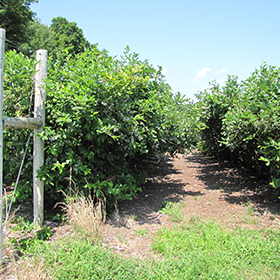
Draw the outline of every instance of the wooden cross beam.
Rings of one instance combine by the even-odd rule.
[[[7,130],[12,129],[31,129],[40,128],[43,124],[43,122],[41,118],[17,118],[5,117],[7,118],[3,118],[3,129]]]

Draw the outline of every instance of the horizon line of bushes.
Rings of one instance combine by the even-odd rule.
[[[230,76],[223,87],[213,81],[210,88],[197,95],[198,100],[197,105],[197,113],[201,122],[204,127],[201,131],[201,138],[198,142],[199,148],[208,155],[229,159],[248,170],[257,173],[259,177],[268,180],[274,188],[280,188],[280,68],[263,63],[260,68],[255,70],[250,77],[243,81],[239,81],[237,76]]]
[[[185,151],[191,141],[188,125],[184,116],[187,112],[184,105],[188,103],[178,92],[175,96],[163,77],[161,67],[155,69],[147,60],[141,61],[138,54],[131,53],[128,46],[119,60],[108,55],[107,51],[99,51],[95,45],[77,55],[57,54],[58,58],[48,58],[48,76],[46,82],[46,125],[41,136],[45,143],[45,163],[38,175],[45,184],[45,201],[54,203],[63,199],[61,190],[67,193],[69,187],[75,188],[86,193],[93,193],[99,198],[105,196],[108,208],[112,208],[117,201],[130,199],[140,191],[147,178],[145,167],[147,159],[153,155],[172,154]],[[4,117],[28,116],[33,107],[32,94],[34,90],[33,79],[36,61],[14,51],[5,52],[4,73]],[[12,182],[16,177],[19,163],[23,153],[23,148],[30,132],[26,130],[6,131],[4,133],[4,177],[6,182]],[[16,192],[16,200],[23,200],[32,196],[32,142],[28,148],[28,155],[23,170],[20,184]]]
[[[100,198],[105,195],[109,209],[119,200],[130,199],[139,192],[145,183],[147,159],[152,155],[183,153],[195,146],[208,155],[227,158],[266,178],[275,189],[280,186],[280,131],[279,69],[265,63],[246,80],[239,82],[237,76],[229,76],[224,87],[213,82],[210,88],[197,95],[198,101],[195,103],[183,97],[179,93],[173,94],[171,88],[165,81],[161,67],[155,69],[147,60],[141,61],[138,54],[131,53],[128,46],[119,60],[108,55],[107,50],[99,51],[95,45],[77,55],[61,54],[62,58],[48,58],[48,77],[46,81],[47,98],[46,107],[46,127],[40,137],[45,141],[45,163],[38,175],[45,183],[45,194],[46,200],[53,203],[62,199],[62,191],[67,192],[69,187],[93,193]],[[4,117],[27,116],[33,106],[32,95],[36,61],[14,51],[5,52],[4,73]],[[6,183],[13,181],[16,176],[25,143],[30,131],[26,130],[4,131],[4,177]],[[31,143],[16,196],[17,201],[32,197],[32,145]]]

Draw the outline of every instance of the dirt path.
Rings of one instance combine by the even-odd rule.
[[[183,203],[182,212],[186,219],[196,216],[206,219],[215,220],[219,223],[223,223],[229,227],[238,226],[256,229],[267,228],[280,228],[280,203],[274,200],[275,196],[267,192],[256,178],[231,166],[226,162],[221,162],[205,156],[198,152],[193,154],[183,155],[173,158],[169,157],[159,163],[155,162],[149,165],[149,180],[142,193],[131,201],[122,202],[119,206],[119,211],[113,215],[106,226],[104,236],[104,245],[114,249],[118,253],[129,256],[137,256],[141,258],[151,256],[150,247],[154,233],[163,226],[170,227],[175,224],[165,215],[160,213],[159,209],[164,201],[179,202]]]

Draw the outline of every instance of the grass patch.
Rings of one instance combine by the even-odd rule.
[[[97,242],[93,244],[89,239],[66,239],[51,245],[41,244],[33,252],[33,259],[37,260],[34,265],[28,265],[31,267],[48,268],[43,271],[44,275],[51,275],[53,279],[162,279],[279,279],[280,273],[280,244],[280,233],[268,231],[264,232],[253,231],[236,228],[231,231],[226,230],[213,222],[205,222],[194,219],[187,224],[178,226],[171,230],[163,229],[158,232],[152,246],[156,253],[160,253],[163,256],[157,259],[142,261],[136,258],[127,259],[118,255],[111,250],[105,248]]]
[[[255,209],[254,209],[253,205],[249,200],[246,204],[247,208],[246,210],[247,214],[253,216],[254,214]]]
[[[167,202],[163,202],[160,207],[160,208],[159,212],[162,213],[169,215],[170,220],[173,222],[179,222],[177,223],[183,222],[184,218],[184,217],[181,211],[183,206],[183,204],[179,202],[177,203]]]
[[[19,216],[12,219],[12,220],[8,225],[10,226],[10,230],[15,232],[18,231],[23,231],[27,233],[31,231],[32,230],[36,229],[36,228],[33,222],[28,220],[21,216]]]
[[[280,232],[265,230],[261,231],[244,229],[238,227],[228,230],[214,222],[205,222],[197,215],[188,221],[180,219],[180,223],[170,229],[163,228],[155,234],[152,246],[155,258],[142,261],[136,258],[124,258],[103,246],[100,242],[101,227],[104,219],[99,203],[94,204],[92,200],[74,196],[65,206],[69,222],[79,233],[83,233],[84,238],[76,234],[59,239],[54,243],[38,242],[37,246],[32,246],[17,265],[17,273],[18,279],[29,279],[23,275],[35,275],[32,279],[127,279],[247,279],[280,279]],[[182,203],[172,203],[167,205],[160,210],[174,217],[176,212],[181,212]],[[133,233],[141,236],[149,233],[140,228]],[[36,278],[36,275],[44,275],[45,278]],[[100,229],[96,230],[97,224]]]
[[[255,225],[259,224],[259,220],[257,216],[251,215],[246,212],[243,214],[235,213],[233,217],[233,218],[230,219],[231,222],[237,224],[241,224],[243,223],[247,225]]]
[[[140,236],[143,237],[149,233],[147,229],[143,229],[139,228],[140,229],[136,229],[135,228],[134,233],[136,236]]]
[[[163,229],[158,232],[152,247],[156,252],[160,253],[169,261],[175,258],[177,267],[181,267],[189,277],[184,279],[278,279],[280,276],[280,233],[268,231],[264,232],[248,230],[237,227],[230,231],[224,229],[215,222],[204,222],[198,219],[193,219],[187,224],[174,227],[173,230]]]

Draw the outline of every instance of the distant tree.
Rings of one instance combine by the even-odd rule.
[[[34,55],[35,51],[39,49],[46,49],[48,52],[48,57],[52,56],[55,61],[60,61],[60,63],[64,63],[64,60],[67,54],[73,55],[84,52],[87,47],[88,49],[91,45],[85,38],[81,29],[77,27],[77,24],[73,22],[69,22],[67,19],[60,17],[53,19],[50,27],[41,23],[39,19],[35,19],[34,21],[30,22],[26,28],[25,36],[27,37],[26,43],[22,44],[22,48],[28,52],[30,56]]]
[[[30,52],[30,54],[34,54],[36,50],[41,49],[46,49],[48,52],[48,56],[52,56],[56,54],[58,50],[57,50],[55,38],[53,30],[48,27],[48,26],[43,24],[37,19],[29,23],[26,30],[26,35],[28,39],[26,43],[22,45],[22,47]]]
[[[7,47],[9,49],[14,49],[19,45],[26,42],[27,38],[25,31],[29,23],[33,21],[34,13],[30,9],[30,4],[38,2],[38,0],[2,0],[0,3],[0,27],[6,29],[6,37],[8,42]]]
[[[52,23],[50,27],[54,34],[54,39],[56,43],[56,46],[57,50],[67,50],[69,54],[76,54],[84,52],[86,48],[90,47],[91,44],[87,41],[83,34],[83,30],[79,28],[75,22],[70,22],[65,18],[62,17],[52,18]]]

